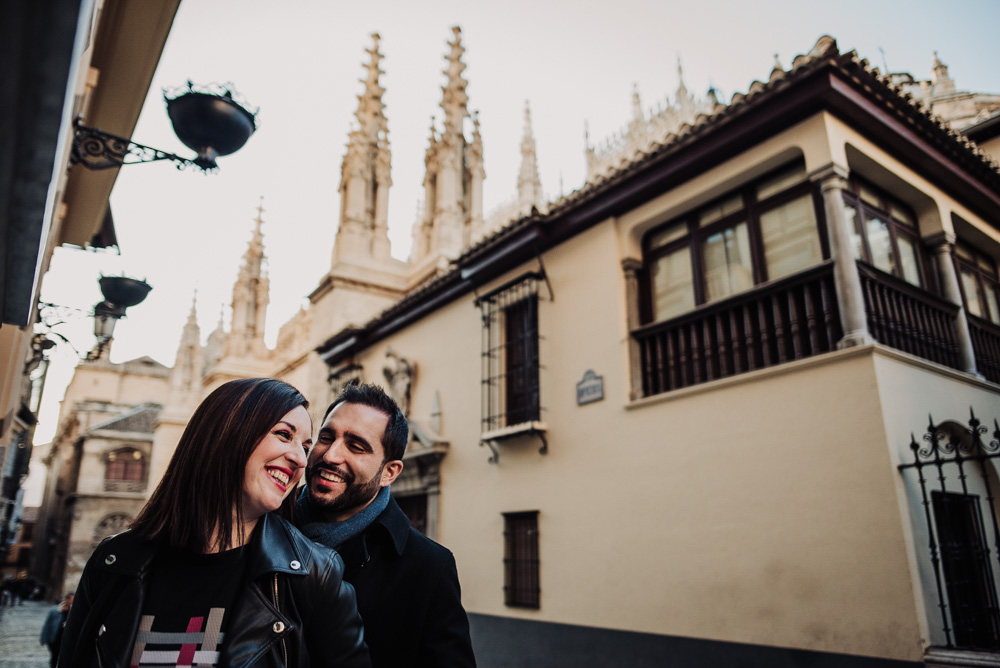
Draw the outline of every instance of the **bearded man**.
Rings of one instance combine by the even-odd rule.
[[[462,605],[456,565],[451,552],[415,530],[390,494],[389,487],[403,469],[403,455],[408,439],[408,422],[396,403],[378,385],[348,385],[330,406],[308,458],[306,485],[295,506],[298,528],[315,541],[338,550],[346,565],[344,580],[354,586],[374,668],[398,668],[408,666],[444,668],[475,666],[467,615]]]

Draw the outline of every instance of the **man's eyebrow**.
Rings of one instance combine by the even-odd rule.
[[[363,446],[368,453],[374,452],[374,448],[364,437],[357,433],[350,430],[344,430],[342,433],[345,439]],[[337,433],[330,425],[324,425],[319,431],[317,437],[331,436]]]
[[[345,438],[358,443],[363,446],[369,452],[374,452],[374,450],[370,443],[361,435],[349,430],[343,431]]]

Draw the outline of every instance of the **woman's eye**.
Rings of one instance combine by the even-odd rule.
[[[285,439],[290,439],[291,435],[289,431],[283,430],[278,430],[274,432],[274,434]]]

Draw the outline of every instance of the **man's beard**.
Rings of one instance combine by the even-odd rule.
[[[364,506],[372,500],[380,489],[380,480],[385,464],[383,464],[370,480],[357,485],[355,476],[346,471],[327,466],[315,466],[307,468],[307,487],[310,504],[320,512],[326,514],[345,511]],[[339,496],[333,499],[325,498],[318,498],[312,491],[312,479],[323,469],[333,472],[345,479],[345,488]]]

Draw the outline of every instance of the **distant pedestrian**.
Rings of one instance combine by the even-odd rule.
[[[68,615],[74,596],[74,592],[70,590],[60,603],[51,608],[43,624],[40,637],[40,643],[48,646],[50,653],[50,667],[55,668],[58,657],[64,629]]]
[[[13,578],[7,576],[0,583],[0,607],[14,606],[14,594],[17,586]]]
[[[17,591],[18,599],[18,605],[23,605],[23,601],[27,600],[31,600],[30,597],[35,587],[34,579],[26,575],[18,578],[17,583],[18,587]]]

